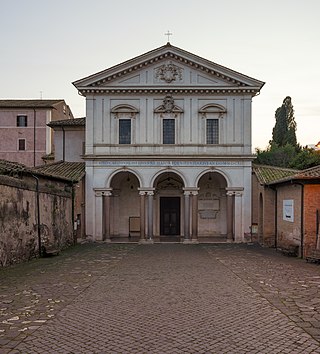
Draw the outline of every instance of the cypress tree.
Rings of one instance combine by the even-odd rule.
[[[289,144],[297,148],[296,129],[296,124],[294,116],[294,111],[293,106],[291,101],[291,97],[287,96],[283,101],[283,105],[276,110],[275,115],[276,122],[272,132],[272,138],[271,145],[282,146]]]

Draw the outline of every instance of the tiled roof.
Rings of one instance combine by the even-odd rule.
[[[85,126],[86,119],[84,116],[83,118],[67,119],[63,120],[53,121],[49,122],[47,125],[51,127],[64,126]]]
[[[11,99],[6,99],[8,100],[0,100],[0,108],[53,108],[54,105],[61,102],[65,102],[64,101],[63,99],[49,100],[39,100],[41,99],[33,100],[18,100],[20,99],[15,100]]]
[[[295,175],[298,171],[299,170],[284,168],[279,167],[264,165],[260,165],[254,164],[253,167],[253,171],[256,175],[258,179],[258,181],[262,184],[268,184],[275,181],[281,180],[288,177]]]
[[[53,163],[47,164],[40,166],[34,168],[35,171],[39,173],[44,174],[48,176],[63,178],[74,181],[79,181],[85,174],[85,162],[66,162],[60,161]]]
[[[0,175],[8,175],[13,176],[17,175],[22,172],[29,171],[31,171],[28,167],[20,163],[4,160],[0,159]]]
[[[277,184],[296,180],[307,180],[316,179],[320,180],[320,165],[308,169],[302,170],[298,170],[276,167],[272,166],[260,165],[253,165],[253,170],[261,184]]]
[[[301,171],[295,175],[296,178],[303,179],[316,178],[320,178],[320,165]]]

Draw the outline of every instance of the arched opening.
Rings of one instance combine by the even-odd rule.
[[[137,177],[132,173],[128,171],[122,171],[113,176],[110,185],[112,191],[112,195],[110,209],[110,234],[111,238],[124,238],[136,236],[139,237],[139,220],[140,216],[139,201],[139,182]]]
[[[155,192],[154,190],[155,207],[156,205],[155,212],[155,234],[159,236],[161,240],[174,241],[179,240],[183,230],[182,225],[184,220],[182,210],[184,209],[183,192],[184,183],[181,177],[177,174],[173,172],[164,172],[157,177],[154,183]]]
[[[200,178],[198,185],[199,189],[198,204],[198,238],[206,238],[211,241],[225,241],[227,238],[227,201],[226,192],[227,182],[224,176],[216,172],[208,172]]]

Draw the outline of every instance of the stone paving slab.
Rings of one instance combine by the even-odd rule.
[[[0,270],[0,353],[320,353],[319,322],[320,267],[280,255],[273,250],[243,245],[188,245],[176,244],[132,245],[88,244],[71,249],[56,258],[35,260],[27,264]]]

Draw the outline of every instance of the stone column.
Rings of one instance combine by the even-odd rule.
[[[234,209],[234,192],[227,192],[227,240],[230,242],[234,240],[233,227],[234,221],[234,217],[233,213]]]
[[[103,227],[104,225],[103,234],[103,240],[105,240],[107,242],[111,242],[110,235],[111,237],[110,228],[110,219],[111,221],[110,214],[111,213],[110,206],[110,200],[112,195],[112,191],[110,190],[108,191],[104,191],[103,194],[103,212],[104,218]]]
[[[139,192],[140,198],[140,241],[144,241],[146,239],[145,230],[145,200],[146,192],[142,191]]]
[[[198,240],[198,191],[192,191],[192,236],[191,234],[192,241],[197,242]]]
[[[235,192],[234,203],[234,218],[235,222],[234,231],[234,238],[235,242],[242,242],[244,237],[243,222],[243,218],[242,211],[243,213],[242,206],[242,191],[237,191]]]
[[[184,191],[184,241],[190,241],[190,192],[188,191]]]
[[[97,240],[102,241],[103,237],[103,222],[102,224],[103,216],[103,200],[102,195],[103,197],[102,191],[95,191],[95,215],[94,234],[94,240]]]
[[[148,239],[150,242],[153,238],[153,197],[154,193],[153,191],[149,191],[147,192],[148,200]]]

